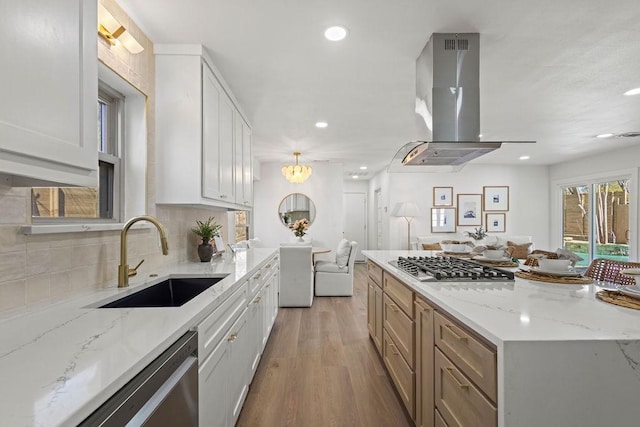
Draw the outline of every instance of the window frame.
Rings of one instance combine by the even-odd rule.
[[[640,198],[638,191],[638,169],[622,169],[617,171],[594,174],[567,179],[556,180],[551,183],[552,205],[550,211],[554,213],[551,218],[551,242],[556,242],[557,247],[563,247],[563,205],[562,196],[564,187],[588,186],[589,190],[588,206],[589,212],[588,222],[590,237],[588,249],[589,262],[593,261],[596,247],[594,214],[595,216],[595,200],[594,185],[608,181],[629,180],[629,231],[630,235],[629,254],[629,259],[636,259],[640,250],[638,239],[638,209]]]
[[[101,80],[98,80],[98,96],[95,102],[104,101],[108,106],[106,111],[116,119],[108,121],[107,135],[108,133],[106,152],[100,151],[100,142],[96,140],[96,148],[98,152],[98,163],[105,163],[113,165],[113,188],[108,190],[112,193],[111,201],[112,218],[68,217],[43,217],[31,215],[31,222],[35,225],[116,224],[121,223],[124,216],[124,185],[125,179],[124,175],[125,139],[125,117],[124,110],[127,99],[124,95]],[[99,195],[102,190],[100,186],[100,167],[98,167],[98,174],[96,186]],[[98,200],[98,215],[101,215],[100,194]],[[63,185],[56,188],[67,188]]]

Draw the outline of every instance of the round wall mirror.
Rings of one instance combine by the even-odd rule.
[[[312,224],[315,218],[316,212],[315,206],[312,200],[302,193],[293,193],[286,196],[280,203],[278,211],[279,217],[284,226],[288,226],[298,220],[306,217],[309,221],[309,224]]]

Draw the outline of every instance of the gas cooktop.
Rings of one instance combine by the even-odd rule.
[[[488,282],[497,282],[514,281],[514,273],[509,271],[493,267],[485,266],[471,261],[453,257],[437,257],[400,257],[396,260],[389,261],[389,263],[401,270],[413,276],[420,281],[446,281],[465,282],[469,281]]]

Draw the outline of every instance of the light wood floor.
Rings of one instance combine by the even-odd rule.
[[[356,264],[353,297],[315,297],[312,308],[281,308],[236,426],[364,426],[369,427],[408,426],[412,425],[403,409],[401,401],[393,389],[373,343],[369,338],[367,326],[367,300],[366,265]]]

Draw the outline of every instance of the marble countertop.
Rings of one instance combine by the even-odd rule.
[[[78,424],[182,335],[197,324],[216,307],[254,271],[267,261],[278,249],[264,249],[238,250],[233,259],[217,259],[210,263],[186,263],[164,267],[157,277],[135,277],[130,279],[130,287],[125,289],[111,288],[25,312],[17,316],[0,321],[0,379],[0,411],[3,425],[18,426],[53,426]],[[159,308],[95,309],[96,302],[114,299],[170,277],[219,277],[225,275],[224,279],[181,307]]]
[[[595,293],[603,288],[596,284],[586,285],[558,284],[534,281],[518,278],[513,283],[419,282],[387,262],[401,255],[430,256],[430,251],[398,251],[362,251],[366,257],[403,280],[408,285],[499,347],[509,341],[565,341],[588,340],[640,340],[640,311],[608,304],[595,298]]]

